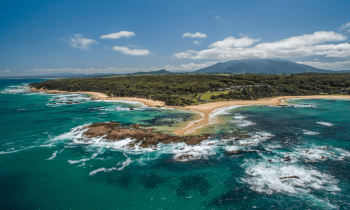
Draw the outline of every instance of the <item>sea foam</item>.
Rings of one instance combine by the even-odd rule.
[[[50,158],[46,159],[47,160],[51,160],[55,158],[58,152],[59,151],[55,151]]]
[[[315,123],[327,126],[333,126],[333,124],[328,122],[317,122]]]
[[[92,171],[88,174],[91,176],[95,175],[96,173],[103,172],[109,172],[117,170],[123,170],[126,166],[130,165],[133,161],[129,158],[123,162],[118,164],[118,165],[121,164],[122,166],[118,168],[116,167],[107,168],[103,167]]]
[[[242,181],[250,185],[252,190],[262,193],[272,194],[275,193],[293,193],[293,194],[302,192],[307,193],[311,191],[312,189],[316,190],[335,191],[340,191],[337,185],[338,181],[332,176],[325,173],[322,173],[314,169],[298,165],[287,165],[276,163],[257,162],[253,161],[249,161],[244,164],[248,166],[245,171],[248,177],[242,179]]]

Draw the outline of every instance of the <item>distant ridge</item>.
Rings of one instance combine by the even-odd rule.
[[[307,65],[295,63],[287,60],[279,59],[245,59],[241,60],[233,60],[225,62],[218,63],[208,67],[203,68],[193,72],[194,73],[218,73],[241,74],[263,74],[267,75],[274,74],[286,74],[309,73],[350,73],[350,71],[344,70],[346,71],[339,71],[325,70],[312,67]]]
[[[140,72],[133,73],[132,75],[172,75],[177,73],[170,72],[164,69],[163,69],[156,71]]]
[[[14,79],[19,78],[24,79],[22,78],[28,79],[32,79],[51,78],[71,78],[90,77],[102,77],[115,75],[116,74],[108,73],[96,73],[92,74],[76,73],[67,72],[63,72],[61,73],[57,73],[38,75],[32,75],[16,76],[12,76],[0,77],[1,78],[5,79],[9,78]]]

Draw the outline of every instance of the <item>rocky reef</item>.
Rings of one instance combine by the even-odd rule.
[[[83,133],[83,137],[91,138],[104,136],[106,140],[111,142],[121,140],[128,138],[137,140],[133,144],[137,144],[141,142],[140,146],[143,147],[155,146],[159,143],[167,144],[175,142],[183,142],[189,145],[194,145],[198,144],[202,141],[208,139],[211,135],[187,136],[180,136],[172,135],[164,133],[157,131],[153,128],[139,128],[144,126],[138,124],[130,125],[122,125],[117,122],[111,121],[109,122],[95,123],[84,128],[88,128],[88,130]]]

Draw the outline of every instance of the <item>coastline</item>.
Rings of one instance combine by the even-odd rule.
[[[179,128],[173,132],[173,134],[180,135],[190,135],[200,134],[199,130],[203,127],[210,124],[210,114],[217,109],[230,106],[239,106],[262,105],[266,105],[275,106],[284,104],[285,100],[292,99],[346,99],[350,100],[350,95],[320,95],[298,96],[285,96],[265,98],[260,99],[256,100],[243,100],[225,101],[215,102],[197,105],[193,105],[181,107],[173,106],[165,106],[165,102],[161,101],[156,101],[142,98],[130,97],[109,97],[105,94],[97,92],[86,92],[82,91],[76,92],[72,92],[52,90],[47,90],[31,88],[31,92],[44,92],[53,94],[68,93],[75,93],[86,94],[90,95],[95,98],[101,100],[124,101],[133,101],[140,102],[150,107],[157,107],[172,108],[186,110],[190,110],[195,112],[202,116],[200,118],[196,117],[196,119],[188,122],[184,124],[184,126]]]

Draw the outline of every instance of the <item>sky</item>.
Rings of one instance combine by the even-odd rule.
[[[250,58],[280,58],[324,69],[339,70],[350,70],[350,0],[301,0],[274,0],[270,1],[256,0],[210,0],[178,0],[174,1],[162,0],[114,1],[92,0],[16,0],[4,1],[0,2],[0,76],[38,75],[67,72],[92,74],[93,73],[127,73],[165,69],[171,71],[192,71],[224,61]]]

